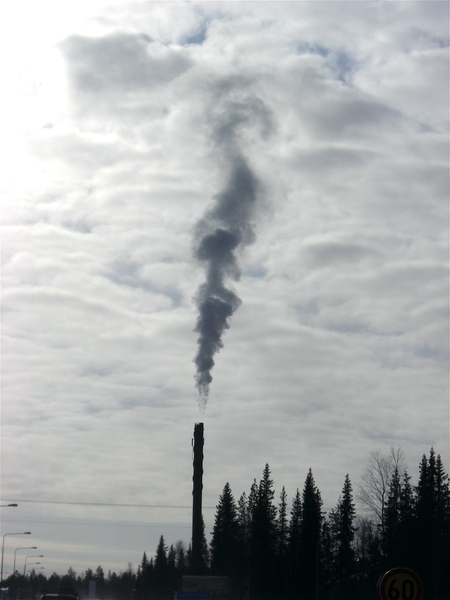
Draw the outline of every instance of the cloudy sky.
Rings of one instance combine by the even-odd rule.
[[[402,447],[415,482],[420,458],[433,445],[449,469],[448,342],[448,43],[449,6],[444,2],[227,2],[58,1],[6,3],[2,19],[4,91],[2,101],[2,503],[17,502],[20,507],[2,509],[2,533],[32,531],[32,536],[6,538],[5,573],[11,572],[13,549],[37,545],[46,574],[91,568],[123,570],[155,551],[160,534],[168,544],[191,540],[192,438],[195,422],[205,423],[204,520],[210,532],[218,497],[228,480],[237,499],[269,463],[278,497],[284,484],[290,501],[311,467],[327,510],[336,505],[347,472],[356,490],[371,451]],[[236,309],[222,335],[223,347],[216,355],[208,397],[200,397],[195,383],[199,304],[205,297],[232,298]],[[227,256],[216,252],[220,276],[211,268],[213,234],[236,236]]]

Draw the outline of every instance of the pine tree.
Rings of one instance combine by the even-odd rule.
[[[256,508],[258,504],[258,498],[259,494],[258,489],[258,485],[256,479],[254,479],[250,491],[248,498],[248,503],[247,505],[250,518],[250,522],[251,521],[254,511]]]
[[[185,544],[182,540],[178,540],[175,545],[175,560],[177,572],[178,572],[180,577],[186,574],[188,569],[187,560],[187,554]]]
[[[217,507],[211,543],[211,568],[212,574],[217,575],[233,576],[237,575],[239,568],[239,564],[236,559],[237,555],[236,550],[239,543],[239,527],[237,509],[235,501],[229,483],[227,482],[220,497]]]
[[[157,599],[164,599],[167,595],[167,573],[168,567],[167,546],[166,548],[164,537],[161,535],[156,551],[153,573],[153,587]]]
[[[153,563],[149,563],[146,552],[144,552],[141,562],[138,569],[136,585],[136,594],[139,599],[148,597],[151,589],[152,583],[153,567]]]
[[[450,561],[450,497],[449,476],[445,471],[442,462],[441,456],[438,455],[436,461],[435,485],[437,534],[436,545],[436,562],[435,566],[436,580],[436,593],[439,598],[450,597],[450,593],[448,587],[448,579],[447,574]]]
[[[448,477],[443,468],[441,457],[436,455],[432,447],[428,459],[423,455],[419,470],[419,480],[416,489],[416,514],[417,542],[421,549],[420,558],[416,568],[422,572],[423,583],[430,592],[430,596],[438,598],[445,597],[445,594],[450,595],[447,590],[446,576],[442,574],[447,572],[450,552],[450,491],[448,483]]]
[[[416,527],[415,504],[413,489],[410,483],[411,478],[405,469],[402,477],[400,490],[399,511],[399,526],[398,530],[399,542],[399,555],[398,564],[410,565],[413,567],[416,544]]]
[[[103,598],[104,594],[105,584],[105,580],[103,568],[99,565],[96,570],[95,573],[94,579],[96,583],[96,598]]]
[[[176,562],[176,553],[175,549],[172,544],[169,549],[167,560],[167,579],[169,591],[173,592],[181,589],[181,575],[177,569]]]
[[[353,583],[355,574],[356,557],[353,545],[355,532],[353,524],[356,512],[353,500],[352,487],[348,473],[345,479],[342,495],[339,501],[336,509],[338,524],[337,541],[336,564],[336,571],[338,578],[337,594],[338,598],[345,598],[354,594],[354,587]]]
[[[419,467],[419,478],[416,490],[416,504],[417,544],[421,549],[420,556],[417,556],[415,566],[422,579],[424,585],[426,589],[431,591],[433,584],[432,577],[434,557],[434,542],[435,538],[434,523],[434,475],[433,471],[434,463],[434,452],[432,448],[430,465],[425,454],[423,454]]]
[[[276,562],[276,508],[273,504],[274,495],[273,482],[270,477],[270,469],[267,463],[263,472],[263,476],[259,484],[256,497],[253,488],[250,496],[252,500],[251,511],[251,579],[250,584],[254,596],[263,600],[272,596],[274,581],[273,575]]]
[[[386,568],[400,564],[400,539],[401,517],[401,486],[400,475],[396,467],[392,476],[388,492],[384,517],[382,545]]]
[[[316,486],[311,468],[305,480],[302,496],[302,520],[300,532],[300,557],[301,561],[300,578],[302,594],[305,600],[309,600],[315,598],[316,593],[318,570],[318,553],[321,529],[322,527],[322,512],[321,514],[322,501],[320,492]]]
[[[278,510],[278,515],[276,523],[277,541],[277,550],[276,548],[277,560],[276,569],[278,574],[279,586],[279,591],[282,592],[283,597],[288,597],[288,583],[289,575],[288,552],[288,531],[289,533],[287,515],[287,495],[284,485],[280,495],[280,500]]]
[[[202,561],[201,574],[208,574],[209,570],[210,562],[210,554],[208,544],[205,533],[205,524],[202,516],[202,553],[201,557]]]
[[[334,540],[331,529],[330,519],[323,519],[320,541],[318,547],[318,566],[319,570],[317,579],[318,583],[318,591],[320,597],[332,597],[335,585],[334,576],[335,578],[334,563]]]
[[[249,506],[249,499],[244,491],[240,497],[238,502],[237,513],[239,537],[238,545],[236,549],[236,556],[239,566],[237,579],[241,597],[248,597],[250,584],[249,579],[250,563],[251,565],[250,555],[251,533],[251,512]]]
[[[278,553],[283,556],[285,555],[287,547],[288,532],[287,511],[287,496],[286,491],[284,485],[280,495],[280,500],[278,512],[277,528],[278,544]]]
[[[288,542],[288,547],[290,571],[291,590],[294,596],[298,596],[300,592],[300,566],[301,562],[300,543],[300,536],[303,512],[301,493],[297,487],[296,494],[293,499],[290,515]]]

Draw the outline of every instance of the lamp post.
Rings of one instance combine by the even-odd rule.
[[[14,554],[14,561],[13,574],[15,577],[16,568],[15,570],[16,562],[16,554],[18,550],[27,549],[37,549],[37,547],[19,547],[21,548],[16,548]]]
[[[4,554],[5,536],[22,535],[31,535],[31,532],[21,532],[19,533],[8,533],[3,535],[2,548],[1,562],[1,566],[0,583],[3,581],[3,574]]]
[[[25,577],[27,563],[27,559],[30,558],[35,557],[33,558],[40,557],[44,557],[44,555],[31,555],[26,557],[25,556],[24,567],[24,575]],[[40,564],[40,562],[36,562],[38,563],[30,563],[33,564]]]
[[[1,505],[0,504],[0,508],[7,507],[17,507],[18,505],[19,504],[11,503],[13,504]]]

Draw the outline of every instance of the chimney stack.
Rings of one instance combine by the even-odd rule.
[[[203,474],[203,447],[204,443],[203,430],[204,430],[203,423],[197,423],[194,428],[193,451],[193,503],[192,526],[192,565],[193,573],[200,575],[203,570],[202,552],[203,534],[202,502]]]

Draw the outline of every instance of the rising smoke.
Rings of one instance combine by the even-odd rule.
[[[242,132],[255,123],[262,126],[262,134],[268,132],[271,124],[269,112],[263,103],[256,97],[247,98],[243,101],[226,101],[221,103],[220,110],[216,112],[216,118],[214,132],[216,143],[227,171],[226,183],[222,191],[215,196],[213,205],[195,227],[194,234],[194,255],[205,267],[205,280],[197,292],[198,319],[195,330],[198,334],[198,351],[194,361],[196,365],[196,384],[199,394],[199,405],[204,408],[208,399],[210,385],[212,381],[211,371],[214,365],[214,356],[223,346],[222,336],[225,329],[229,328],[229,319],[242,302],[234,291],[226,286],[229,281],[239,281],[240,271],[236,255],[237,250],[253,242],[255,237],[252,223],[255,215],[255,208],[261,192],[261,183],[253,172],[242,150]]]

